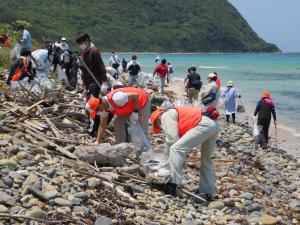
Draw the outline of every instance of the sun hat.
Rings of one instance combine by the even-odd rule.
[[[212,78],[216,77],[216,74],[212,73],[211,72],[208,76],[208,78]]]
[[[227,86],[230,87],[234,86],[233,85],[233,80],[232,82],[231,80],[227,82]]]

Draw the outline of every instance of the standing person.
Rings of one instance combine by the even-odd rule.
[[[188,87],[186,87],[185,83],[186,83],[188,76],[191,72],[191,68],[188,68],[187,71],[188,72],[184,79],[184,85],[187,96],[188,96]]]
[[[91,71],[97,80],[101,85],[101,93],[106,95],[107,91],[107,87],[108,89],[107,83],[106,70],[99,51],[96,47],[91,41],[89,34],[85,33],[79,33],[76,38],[76,42],[81,50],[81,56],[86,65]],[[80,68],[82,70],[82,74],[81,79],[82,77],[83,84],[86,88],[87,94],[87,99],[89,99],[90,95],[89,88],[90,84],[95,83],[96,85],[96,83],[92,77],[83,65],[81,65]]]
[[[182,184],[183,178],[183,167],[188,153],[201,144],[201,162],[200,175],[199,192],[201,196],[207,200],[212,200],[212,194],[216,192],[214,169],[214,165],[212,160],[212,156],[214,149],[218,133],[218,123],[214,121],[217,120],[219,114],[214,107],[208,107],[204,113],[199,108],[190,106],[182,106],[180,107],[176,107],[165,112],[161,110],[157,110],[151,115],[150,119],[153,125],[153,132],[158,133],[162,129],[165,133],[165,151],[169,153],[169,166],[171,177],[170,181],[167,184],[164,191],[168,194],[176,195],[176,186]]]
[[[196,67],[191,67],[190,70],[190,74],[187,75],[187,78],[185,82],[185,86],[187,89],[188,96],[189,102],[189,103],[193,103],[194,100],[198,100],[199,93],[202,86],[201,78],[199,74],[197,73],[196,72]]]
[[[62,37],[61,40],[61,49],[64,50],[68,50],[69,48],[69,46],[65,37]]]
[[[269,138],[269,128],[271,120],[271,115],[272,113],[275,125],[276,126],[277,126],[276,117],[275,106],[272,100],[268,91],[264,91],[262,97],[257,104],[254,114],[254,120],[258,113],[258,125],[262,126],[261,137],[260,146],[264,149],[268,148],[267,147],[268,142]]]
[[[109,60],[109,65],[115,69],[117,70],[117,77],[114,78],[117,79],[118,79],[118,69],[120,65],[120,63],[121,63],[119,58],[117,54],[114,52],[112,52],[112,54]]]
[[[174,71],[172,66],[169,62],[167,63],[168,67],[168,73],[167,80],[167,84],[171,84],[172,86],[173,76]]]
[[[217,78],[215,74],[211,73],[212,74],[209,74],[207,78],[208,84],[205,90],[202,94],[202,99],[201,97],[202,103],[206,106],[211,106],[216,107],[218,102],[218,100],[220,96],[220,91],[216,83]]]
[[[158,91],[160,95],[163,95],[164,93],[165,80],[167,75],[168,75],[168,67],[166,63],[166,59],[162,59],[160,64],[158,64],[155,68],[153,73],[153,77],[154,77],[156,73],[157,74],[160,80],[159,86],[159,90]]]
[[[241,98],[241,95],[238,95],[236,90],[233,86],[233,82],[232,81],[228,81],[227,84],[227,89],[223,92],[222,97],[225,98],[225,108],[226,122],[229,123],[229,119],[231,115],[232,117],[232,121],[234,125],[235,123],[236,103],[236,98]]]
[[[158,63],[160,59],[160,56],[158,54],[157,57],[155,59],[155,63]]]
[[[151,105],[151,100],[147,92],[139,88],[129,87],[121,88],[112,91],[105,96],[100,97],[95,104],[88,104],[86,108],[90,111],[93,111],[100,114],[101,118],[100,127],[99,126],[96,142],[97,145],[102,141],[108,119],[109,113],[116,115],[116,118],[114,122],[114,131],[116,142],[116,144],[126,142],[126,136],[125,125],[129,118],[131,122],[138,122],[140,125],[146,137],[149,138],[148,123],[150,113]]]
[[[17,61],[11,68],[8,78],[6,82],[9,86],[11,83],[11,81],[18,81],[22,80],[27,77],[28,77],[30,81],[32,79],[31,66],[31,52],[30,50],[22,49],[20,54],[20,58]]]
[[[126,70],[127,70],[129,74],[128,85],[131,86],[138,86],[138,75],[141,71],[141,68],[139,62],[137,61],[137,57],[134,53],[134,55],[132,55],[132,59],[128,64]]]
[[[125,58],[123,58],[122,63],[122,67],[123,71],[121,72],[126,73],[127,72],[126,67],[127,69],[127,62]]]
[[[26,30],[23,25],[18,25],[17,30],[18,31],[22,34],[22,39],[20,40],[21,46],[21,48],[28,49],[26,50],[31,50],[32,46],[32,41],[31,36],[29,32],[29,31]]]

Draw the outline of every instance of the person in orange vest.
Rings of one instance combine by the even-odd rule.
[[[219,89],[221,88],[221,82],[220,78],[217,73],[218,72],[213,72],[214,75],[215,73],[216,79],[216,84]]]
[[[20,57],[17,61],[11,68],[6,84],[10,85],[11,81],[18,81],[22,80],[26,77],[28,77],[30,81],[32,79],[31,66],[32,65],[31,60],[31,52],[30,50],[22,49],[20,53]]]
[[[201,144],[201,158],[200,179],[199,190],[200,196],[208,200],[212,200],[212,194],[216,192],[214,169],[214,165],[212,160],[212,156],[219,129],[216,121],[219,115],[215,107],[207,107],[205,111],[202,112],[200,108],[189,106],[180,106],[164,111],[159,109],[153,112],[150,118],[153,125],[153,133],[157,133],[163,130],[165,134],[165,141],[166,151],[170,153],[169,160],[169,166],[171,177],[170,181],[165,185],[163,190],[168,194],[176,195],[176,189],[177,185],[181,185],[183,180],[183,167],[188,153]]]
[[[145,136],[149,138],[148,123],[149,117],[150,115],[151,101],[150,97],[148,93],[142,89],[133,87],[127,87],[123,88],[120,88],[112,91],[105,96],[101,96],[100,98],[91,98],[86,105],[86,108],[94,115],[100,114],[101,120],[97,135],[97,138],[95,144],[98,144],[102,141],[107,123],[109,117],[109,113],[114,114],[116,117],[114,123],[114,131],[116,142],[116,144],[121,143],[126,141],[125,123],[129,120],[134,123],[139,123],[145,135]]]
[[[160,64],[158,64],[155,68],[153,73],[153,77],[157,74],[160,80],[159,84],[159,88],[158,91],[160,95],[163,95],[164,93],[165,80],[168,75],[169,71],[168,66],[166,63],[167,62],[166,59],[162,59]]]

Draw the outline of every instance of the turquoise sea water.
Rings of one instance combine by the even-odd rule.
[[[215,71],[221,76],[221,86],[226,85],[227,80],[232,80],[246,103],[253,108],[253,114],[255,105],[264,90],[269,90],[275,103],[279,120],[287,126],[293,128],[300,132],[300,98],[300,54],[160,54],[160,59],[165,58],[173,65],[175,77],[184,79],[188,67],[195,66],[205,84],[206,78],[208,74]],[[142,70],[147,73],[152,73],[153,69],[155,65],[154,61],[156,54],[138,54],[138,59],[142,66]],[[124,58],[128,59],[132,58],[130,54],[119,54],[120,59]],[[102,56],[106,66],[108,63],[109,53]]]

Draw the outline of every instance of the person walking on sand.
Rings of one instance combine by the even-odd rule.
[[[216,191],[214,169],[212,158],[219,129],[216,121],[219,115],[215,107],[209,107],[203,112],[198,107],[188,106],[180,106],[164,111],[159,109],[153,112],[150,118],[153,126],[153,133],[157,133],[163,130],[165,134],[165,151],[169,153],[169,167],[171,178],[169,182],[161,187],[166,194],[171,194],[176,196],[176,191],[177,185],[181,185],[183,182],[183,169],[188,153],[201,144],[201,162],[200,175],[199,192],[200,196],[208,201],[212,200],[212,196]]]
[[[198,100],[199,93],[202,86],[201,78],[199,74],[197,73],[196,72],[196,67],[191,67],[190,69],[190,73],[191,74],[187,75],[187,78],[185,82],[185,87],[187,88],[189,103],[193,103],[194,100]]]
[[[126,70],[127,70],[129,74],[128,83],[129,86],[138,86],[138,75],[141,71],[141,68],[139,62],[137,61],[137,57],[134,53],[134,55],[132,55],[132,59],[128,64]]]
[[[200,95],[202,95],[201,97],[202,103],[206,106],[211,106],[216,107],[220,96],[220,91],[216,83],[217,78],[215,74],[214,73],[210,73],[207,78],[208,84],[205,89],[205,91]]]
[[[109,65],[118,71],[117,76],[117,77],[113,77],[116,79],[118,79],[118,73],[119,73],[118,70],[119,67],[121,63],[119,58],[117,54],[114,52],[112,52],[112,54],[109,60]]]
[[[241,98],[241,95],[238,95],[236,90],[233,86],[233,82],[232,81],[228,81],[227,84],[227,89],[223,92],[222,97],[224,98],[225,102],[225,108],[226,122],[229,123],[229,119],[231,115],[232,118],[232,121],[234,125],[235,123],[236,103],[236,98]]]
[[[166,59],[162,59],[160,64],[158,64],[155,68],[153,73],[153,77],[154,77],[156,73],[157,74],[159,78],[160,82],[159,80],[159,87],[158,91],[160,95],[163,95],[164,93],[165,80],[168,74],[168,65],[165,63],[167,62]]]
[[[122,63],[122,73],[126,73],[127,72],[126,67],[127,69],[127,64],[128,64],[125,58],[123,58]]]
[[[255,110],[253,120],[255,120],[257,115],[258,115],[258,120],[257,124],[262,127],[261,134],[260,146],[264,149],[268,148],[267,147],[268,142],[269,138],[269,128],[271,120],[271,115],[272,113],[275,125],[276,126],[277,126],[276,115],[274,102],[272,100],[268,91],[264,91],[262,97],[258,102]]]

